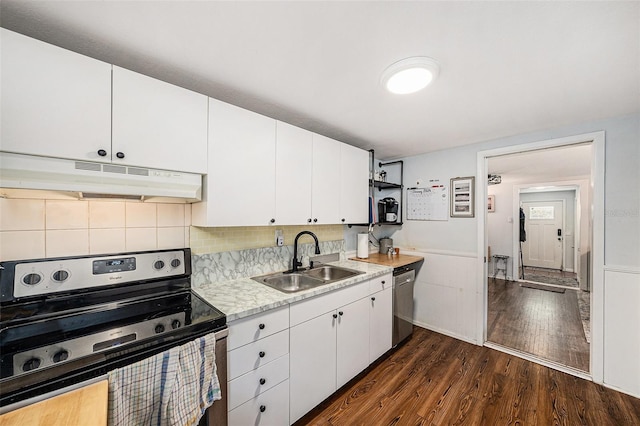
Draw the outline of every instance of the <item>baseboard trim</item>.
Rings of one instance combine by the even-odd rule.
[[[437,327],[418,321],[414,320],[412,323],[417,326],[432,331],[460,340],[479,346],[483,346],[477,342],[477,340],[464,336],[458,334],[442,328]]]

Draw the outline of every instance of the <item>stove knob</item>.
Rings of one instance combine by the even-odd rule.
[[[164,261],[160,260],[156,261],[153,266],[155,268],[153,269],[159,270],[163,269],[165,265]]]
[[[171,266],[174,268],[176,268],[180,266],[181,265],[181,261],[178,259],[173,259],[171,262]]]
[[[22,278],[22,282],[27,285],[35,285],[39,283],[43,277],[39,274],[35,273],[29,273]]]
[[[165,331],[165,328],[163,324],[159,324],[155,326],[155,333],[161,333]]]
[[[63,270],[59,270],[55,272],[54,272],[52,276],[52,279],[57,282],[61,282],[65,281],[69,277],[69,273],[67,271]]]
[[[26,372],[36,369],[40,366],[41,362],[40,359],[36,358],[32,358],[28,360],[22,365],[22,369],[25,373]]]
[[[53,358],[53,362],[56,363],[61,362],[67,360],[69,356],[69,352],[63,349],[54,354],[52,360]]]
[[[176,319],[172,321],[171,325],[172,329],[176,329],[180,327],[181,326],[181,322],[178,320]]]

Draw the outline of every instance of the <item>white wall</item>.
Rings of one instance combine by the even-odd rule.
[[[405,158],[405,186],[416,186],[416,182],[437,178],[447,182],[455,176],[475,176],[477,169],[477,153],[480,151],[600,131],[605,131],[606,139],[605,166],[605,202],[604,213],[604,233],[605,269],[615,266],[633,274],[640,272],[640,137],[640,113],[626,116],[567,126],[562,128],[515,136],[417,156]],[[406,221],[402,228],[393,235],[396,246],[424,253],[452,257],[454,265],[465,266],[455,260],[470,255],[477,257],[477,218],[451,218],[445,222]],[[464,333],[463,339],[482,344],[482,338],[474,329],[479,314],[477,305],[466,310],[439,310],[438,323],[434,325],[432,305],[453,306],[455,297],[464,298],[483,297],[482,281],[473,270],[453,291],[445,294],[436,291],[433,281],[419,278],[416,287],[416,305],[414,321],[455,336],[461,329]],[[611,344],[600,348],[603,352],[602,365],[593,366],[594,370],[604,370],[603,383],[640,397],[640,369],[624,363],[631,359],[640,360],[640,333],[627,335],[626,343],[613,339]],[[640,309],[640,301],[623,297],[624,291],[614,291],[628,285],[611,274],[604,276],[594,277],[604,289],[607,306]],[[625,329],[638,330],[637,318],[631,318],[632,326],[611,313],[604,312],[603,330]],[[631,352],[620,363],[615,355],[630,348]],[[445,324],[464,324],[457,328],[441,329]],[[420,274],[435,266],[426,261]],[[593,336],[602,341],[607,336]],[[631,377],[625,376],[624,371],[633,373]],[[596,299],[596,304],[605,302]],[[424,298],[433,300],[425,303]]]

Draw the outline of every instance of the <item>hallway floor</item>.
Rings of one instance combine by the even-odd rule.
[[[518,350],[555,362],[584,371],[589,372],[589,347],[581,321],[576,290],[567,290],[561,293],[521,287],[518,282],[488,279],[488,302],[489,306],[487,322],[488,341]]]

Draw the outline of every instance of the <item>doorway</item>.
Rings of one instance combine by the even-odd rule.
[[[579,277],[581,260],[589,274],[582,274],[584,286],[588,287],[587,281],[601,260],[599,250],[595,247],[591,232],[600,234],[601,218],[590,218],[588,213],[592,204],[602,197],[600,185],[590,192],[591,181],[600,180],[600,165],[594,167],[595,152],[604,148],[603,134],[596,144],[592,135],[583,135],[584,139],[579,136],[478,153],[479,177],[494,174],[501,175],[503,185],[484,185],[484,199],[491,194],[493,211],[487,212],[486,202],[478,207],[484,243],[483,251],[492,256],[483,264],[484,318],[483,340],[486,345],[586,378],[592,375],[593,355],[601,351],[598,341],[595,346],[589,342],[581,324],[578,297],[579,288],[529,288],[520,277],[523,258],[526,273],[529,267]],[[538,201],[520,199],[521,192],[554,191],[549,182],[574,187],[576,203],[574,208],[575,230],[569,231],[564,213],[569,206],[562,199]],[[508,256],[510,264],[503,280],[493,280],[491,258],[495,255]],[[525,213],[527,241],[523,242],[521,258],[518,234],[519,210],[520,205]],[[577,157],[583,160],[581,166],[587,173],[575,174]],[[592,302],[595,296],[587,290],[587,301]],[[572,155],[586,148],[586,155]],[[506,165],[504,169],[493,168],[495,164]],[[548,159],[552,159],[558,165],[555,169]],[[565,287],[561,282],[549,287]],[[578,203],[581,197],[586,210]],[[501,206],[505,211],[499,216]],[[597,260],[591,255],[597,253]],[[546,176],[541,171],[549,172]]]

